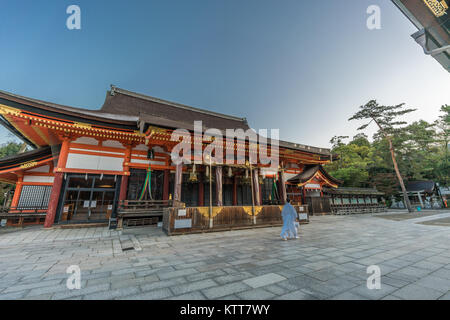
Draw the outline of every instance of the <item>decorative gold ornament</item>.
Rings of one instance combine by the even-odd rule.
[[[439,0],[423,0],[426,5],[433,13],[436,17],[440,17],[446,14],[446,10],[448,9],[448,6],[445,0],[437,1]]]
[[[256,217],[262,210],[263,208],[263,206],[255,206],[254,209],[254,213]]]
[[[244,206],[241,208],[245,211],[244,212],[251,216],[252,214],[253,216],[252,207],[253,206]]]
[[[35,161],[30,161],[28,162],[27,162],[21,165],[20,166],[21,169],[25,169],[35,167],[38,163]]]
[[[75,128],[86,129],[90,129],[93,127],[89,124],[78,122],[74,122],[73,125]]]
[[[0,113],[1,115],[10,114],[16,116],[20,115],[21,111],[17,109],[7,106],[0,104]]]

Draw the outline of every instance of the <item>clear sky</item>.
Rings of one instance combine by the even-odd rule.
[[[168,100],[247,118],[253,128],[280,128],[280,139],[328,148],[332,135],[354,135],[359,124],[346,121],[361,105],[373,98],[384,104],[404,103],[419,110],[409,116],[407,120],[436,120],[441,104],[450,103],[450,75],[438,62],[426,55],[410,36],[416,29],[389,0],[340,0],[305,1],[295,0],[237,0],[91,1],[71,0],[41,1],[1,0],[0,19],[0,89],[30,97],[72,106],[93,109],[100,108],[110,84],[126,89]],[[67,30],[66,25],[66,9],[71,3],[81,7],[81,30]],[[381,7],[381,30],[370,30],[366,28],[367,7],[373,3]],[[6,129],[1,129],[0,144],[9,140]]]

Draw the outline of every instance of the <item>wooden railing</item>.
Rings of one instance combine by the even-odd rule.
[[[8,217],[19,216],[42,215],[46,216],[45,215],[47,211],[47,207],[42,206],[44,207],[0,207],[0,217]]]
[[[119,228],[124,225],[131,226],[155,224],[160,220],[162,220],[163,212],[164,208],[172,207],[175,203],[171,200],[122,200],[118,202],[117,214],[118,224],[117,224]]]
[[[331,207],[332,213],[338,215],[342,215],[362,213],[375,213],[386,212],[387,210],[386,206],[383,204],[332,204]]]
[[[25,224],[36,224],[43,223],[43,218],[44,220],[47,213],[47,207],[0,207],[0,219],[7,219],[7,225],[16,226],[22,227]]]

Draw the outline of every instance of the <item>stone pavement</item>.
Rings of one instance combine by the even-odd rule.
[[[311,224],[301,226],[300,240],[281,241],[279,237],[280,227],[167,237],[160,229],[153,227],[126,229],[122,232],[110,231],[105,228],[61,229],[45,230],[37,226],[20,230],[0,230],[0,299],[450,299],[450,228],[446,226],[433,226],[414,223],[413,219],[398,222],[365,215],[311,217]],[[378,265],[381,270],[381,289],[369,290],[366,285],[368,276],[366,270],[369,265]],[[69,276],[66,271],[70,265],[78,265],[81,270],[81,289],[67,290],[66,282]]]

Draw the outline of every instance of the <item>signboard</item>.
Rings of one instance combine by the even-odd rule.
[[[95,200],[93,201],[91,201],[90,206],[91,208],[95,208],[96,206],[96,202],[98,201]]]
[[[107,210],[112,210],[113,206],[114,205],[108,205],[107,208]]]
[[[66,213],[70,212],[69,211],[69,206],[64,206],[63,212]]]
[[[89,208],[89,205],[90,201],[89,200],[85,200],[83,204],[84,209],[85,208]]]
[[[174,227],[175,229],[190,228],[192,227],[192,219],[176,219],[174,222]]]
[[[304,207],[302,206],[300,206],[299,209],[299,211],[304,211]]]
[[[110,218],[109,221],[109,229],[116,229],[117,227],[117,219],[115,218]]]
[[[186,209],[178,209],[178,217],[185,216],[186,216]]]
[[[6,226],[7,220],[8,219],[1,219],[0,226],[1,224],[1,228],[2,227]]]
[[[308,215],[306,213],[303,213],[299,214],[299,220],[308,220]]]
[[[306,183],[305,188],[314,189],[320,189],[320,187],[321,189],[320,184],[316,184],[310,183],[308,184],[307,185]]]

